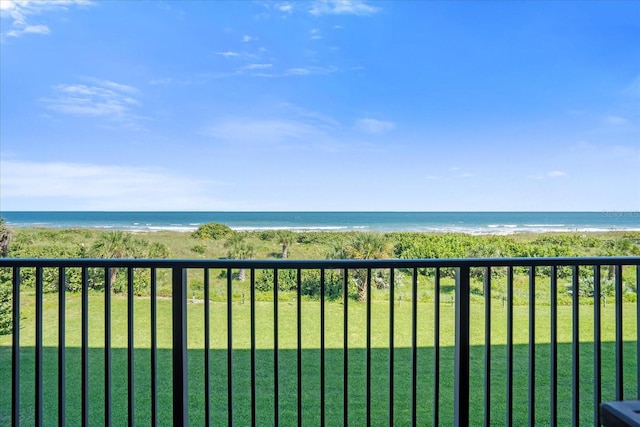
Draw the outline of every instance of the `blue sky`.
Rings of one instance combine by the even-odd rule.
[[[358,210],[419,211],[640,210],[640,1],[451,2],[443,1],[296,1],[100,2],[64,0],[22,1],[1,0],[0,45],[0,210]]]

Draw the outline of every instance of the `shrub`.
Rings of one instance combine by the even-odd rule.
[[[8,334],[11,333],[12,325],[12,282],[10,277],[11,275],[10,269],[4,268],[0,270],[0,335]]]
[[[204,254],[206,251],[206,246],[204,245],[198,244],[200,245],[196,245],[191,248],[191,251],[198,254]]]
[[[199,226],[197,230],[192,233],[192,237],[200,239],[211,239],[215,240],[224,238],[234,233],[232,229],[224,224],[216,223],[212,222]]]

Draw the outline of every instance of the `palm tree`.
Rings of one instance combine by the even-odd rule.
[[[225,243],[224,245],[228,250],[228,258],[233,259],[252,259],[255,254],[255,249],[253,245],[245,241],[244,240],[244,235],[235,232]],[[238,275],[238,279],[243,282],[246,278],[246,268],[241,268]]]
[[[389,254],[388,246],[383,235],[376,233],[357,233],[350,241],[343,246],[334,246],[328,256],[332,258],[345,259],[377,259],[386,258]],[[356,281],[358,289],[358,301],[365,301],[367,298],[367,269],[356,269],[354,272],[354,280]]]
[[[92,252],[96,257],[103,258],[135,258],[141,256],[142,245],[140,241],[133,239],[131,234],[117,230],[107,232],[100,234],[98,238],[92,246]],[[118,268],[111,268],[110,273],[109,287],[112,288],[116,280]]]
[[[281,258],[286,259],[288,255],[288,249],[295,241],[295,237],[293,232],[289,230],[280,230],[277,234],[277,239],[278,243],[282,245],[282,254]]]

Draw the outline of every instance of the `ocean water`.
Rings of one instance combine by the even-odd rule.
[[[577,231],[582,232],[628,230],[640,231],[640,212],[605,211],[601,212],[152,212],[54,212],[32,211],[26,212],[6,211],[0,213],[10,227],[86,228],[97,229],[112,229],[134,231],[153,231],[168,230],[188,232],[195,230],[200,225],[210,222],[223,223],[237,231],[253,231],[283,229],[298,231],[392,231],[451,232],[475,234],[506,234],[526,232],[536,233]]]

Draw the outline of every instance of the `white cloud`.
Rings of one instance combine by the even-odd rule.
[[[388,121],[384,121],[368,118],[364,118],[356,121],[355,124],[355,128],[361,131],[374,134],[386,132],[392,130],[396,125],[392,122]]]
[[[221,184],[178,175],[166,170],[156,168],[57,162],[47,163],[8,161],[2,161],[0,189],[4,209],[73,210],[176,210],[191,209],[214,210],[230,209],[234,207],[208,195],[211,189]]]
[[[87,78],[92,84],[59,84],[53,87],[55,97],[40,99],[47,108],[58,113],[76,116],[95,117],[103,117],[123,121],[132,122],[135,118],[132,109],[141,103],[134,96],[139,92],[135,87],[110,81]]]
[[[567,173],[563,171],[553,170],[555,171],[550,171],[546,173],[541,173],[534,175],[529,175],[528,178],[531,179],[537,180],[552,179],[559,178],[567,175]]]
[[[85,6],[92,5],[93,1],[85,0],[0,0],[0,19],[11,19],[12,21],[10,30],[5,33],[10,37],[20,37],[25,34],[37,34],[46,35],[51,32],[50,28],[44,24],[30,24],[31,16],[44,14],[46,12],[57,10],[67,10],[69,6]]]
[[[313,29],[311,30],[310,31],[310,39],[315,40],[322,39],[322,35],[321,37],[320,32],[318,29]]]
[[[19,29],[10,30],[7,34],[7,36],[14,37],[19,37],[25,34],[43,34],[45,35],[50,33],[50,28],[46,25],[41,24],[39,25],[26,25]]]
[[[380,11],[379,7],[372,6],[361,0],[319,0],[314,2],[309,12],[313,15],[317,16],[330,14],[345,15],[343,14],[354,15],[371,15]]]
[[[254,41],[259,39],[257,37],[253,37],[248,35],[244,35],[241,40],[243,42],[249,42]]]
[[[293,75],[300,76],[316,74],[329,74],[338,71],[338,69],[334,67],[328,67],[310,66],[308,67],[298,67],[290,68],[286,70],[285,75]]]
[[[272,67],[274,65],[272,64],[263,64],[258,63],[254,64],[249,64],[241,68],[248,70],[268,69]]]
[[[277,5],[276,4],[276,8],[282,12],[287,13],[289,14],[293,12],[293,5],[290,3],[282,3]]]
[[[192,83],[191,81],[187,80],[181,80],[169,77],[165,78],[161,78],[153,79],[149,81],[149,84],[154,85],[188,85]]]
[[[228,57],[235,57],[240,56],[240,53],[231,51],[226,51],[224,52],[216,52],[216,54],[221,56]]]

